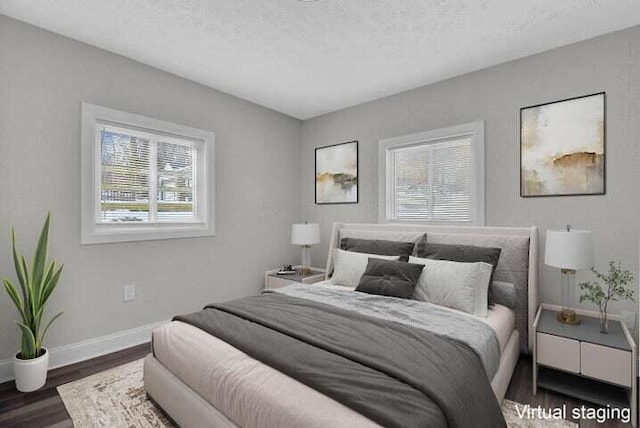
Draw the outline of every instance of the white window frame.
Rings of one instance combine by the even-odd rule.
[[[203,130],[131,113],[116,110],[88,103],[82,103],[81,124],[81,244],[93,244],[211,236],[215,235],[215,162],[215,132]],[[197,142],[198,169],[196,168],[195,186],[196,198],[194,202],[197,220],[192,222],[118,222],[108,223],[100,222],[101,202],[100,192],[101,170],[101,151],[99,135],[99,128],[103,123],[137,130],[141,133],[148,132],[156,135],[162,134],[170,138],[172,136]]]
[[[417,223],[451,225],[470,225],[483,226],[485,222],[485,183],[484,160],[484,120],[465,124],[408,135],[380,140],[378,146],[378,165],[379,175],[378,198],[378,223]],[[428,144],[440,143],[463,138],[471,138],[471,175],[472,179],[471,188],[471,221],[441,221],[397,220],[391,218],[391,201],[388,196],[392,194],[392,186],[388,172],[391,168],[389,152],[396,149]]]

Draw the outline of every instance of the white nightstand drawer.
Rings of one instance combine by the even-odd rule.
[[[631,387],[631,361],[632,357],[631,352],[613,348],[582,342],[581,345],[581,370],[582,374],[598,379],[625,386]]]
[[[580,373],[580,343],[579,341],[541,333],[537,333],[537,363],[552,367],[575,373]]]

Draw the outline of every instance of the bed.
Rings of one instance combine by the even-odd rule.
[[[226,338],[224,329],[215,336],[206,332],[204,327],[191,324],[178,319],[153,332],[153,353],[145,359],[144,381],[147,394],[181,426],[250,427],[327,427],[331,426],[374,427],[389,424],[376,422],[352,405],[346,405],[334,394],[320,392],[306,383],[275,368],[276,364],[265,364],[263,358],[253,358],[229,343],[243,338]],[[515,287],[515,301],[511,308],[498,304],[491,306],[486,317],[461,316],[457,310],[433,306],[429,312],[423,311],[426,304],[409,302],[394,322],[400,330],[396,335],[408,330],[400,324],[421,323],[438,326],[438,319],[447,319],[437,328],[447,330],[448,326],[466,322],[485,325],[484,330],[493,332],[499,356],[478,359],[481,363],[476,372],[485,371],[491,390],[499,402],[504,397],[520,353],[528,353],[532,345],[532,326],[537,304],[537,228],[465,227],[334,223],[327,266],[327,279],[324,283],[305,286],[290,286],[275,292],[278,296],[262,295],[254,306],[263,307],[268,313],[270,305],[279,305],[280,300],[286,299],[312,306],[304,310],[316,310],[315,305],[332,305],[337,312],[327,316],[326,324],[344,315],[343,310],[356,310],[366,316],[377,314],[366,312],[386,303],[385,298],[354,293],[347,288],[330,284],[329,275],[334,271],[332,249],[340,247],[341,238],[404,240],[413,239],[419,234],[426,234],[427,242],[498,247],[502,249],[493,280],[510,282]],[[466,347],[482,347],[484,342],[468,333]],[[314,364],[313,358],[298,357],[295,362],[303,372],[306,364]],[[389,324],[385,324],[365,341],[377,340]],[[447,363],[439,360],[435,367]],[[425,321],[419,317],[431,317]]]

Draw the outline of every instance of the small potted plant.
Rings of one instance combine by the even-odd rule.
[[[621,269],[621,263],[609,262],[609,269],[608,273],[602,273],[594,268],[591,269],[596,278],[604,282],[604,287],[598,282],[585,282],[578,284],[583,293],[580,297],[580,302],[588,301],[597,305],[599,309],[600,317],[600,329],[601,333],[608,333],[608,325],[607,310],[609,301],[629,300],[633,301],[634,289],[628,286],[634,281],[633,275],[630,271]]]
[[[48,252],[50,217],[50,212],[46,219],[38,240],[33,258],[29,267],[24,255],[20,254],[14,229],[11,229],[13,259],[18,283],[18,287],[8,278],[3,279],[4,288],[17,308],[20,320],[16,322],[21,332],[21,347],[14,357],[13,365],[16,388],[23,393],[37,390],[45,384],[48,370],[49,353],[43,345],[43,341],[49,327],[62,313],[58,313],[45,325],[43,321],[46,304],[58,284],[62,271],[62,266],[57,266],[55,261],[48,261]]]

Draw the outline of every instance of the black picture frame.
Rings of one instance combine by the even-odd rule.
[[[314,153],[314,200],[316,205],[327,205],[350,204],[355,204],[359,203],[359,144],[358,140],[355,140],[346,142],[334,144],[315,148]],[[318,201],[318,152],[324,150],[329,150],[334,149],[339,146],[350,145],[355,144],[355,156],[356,170],[354,183],[355,189],[355,200],[343,201]]]
[[[519,131],[519,174],[520,178],[519,189],[520,197],[525,198],[563,197],[578,196],[598,196],[606,194],[606,169],[607,159],[606,152],[607,144],[606,146],[607,135],[606,92],[602,91],[585,95],[568,98],[545,103],[536,104],[520,108],[519,119],[520,130]],[[539,194],[525,194],[524,190],[523,167],[523,114],[526,110],[543,107],[549,105],[587,98],[596,96],[602,96],[603,140],[603,162],[602,166],[603,177],[602,192],[573,193]]]

